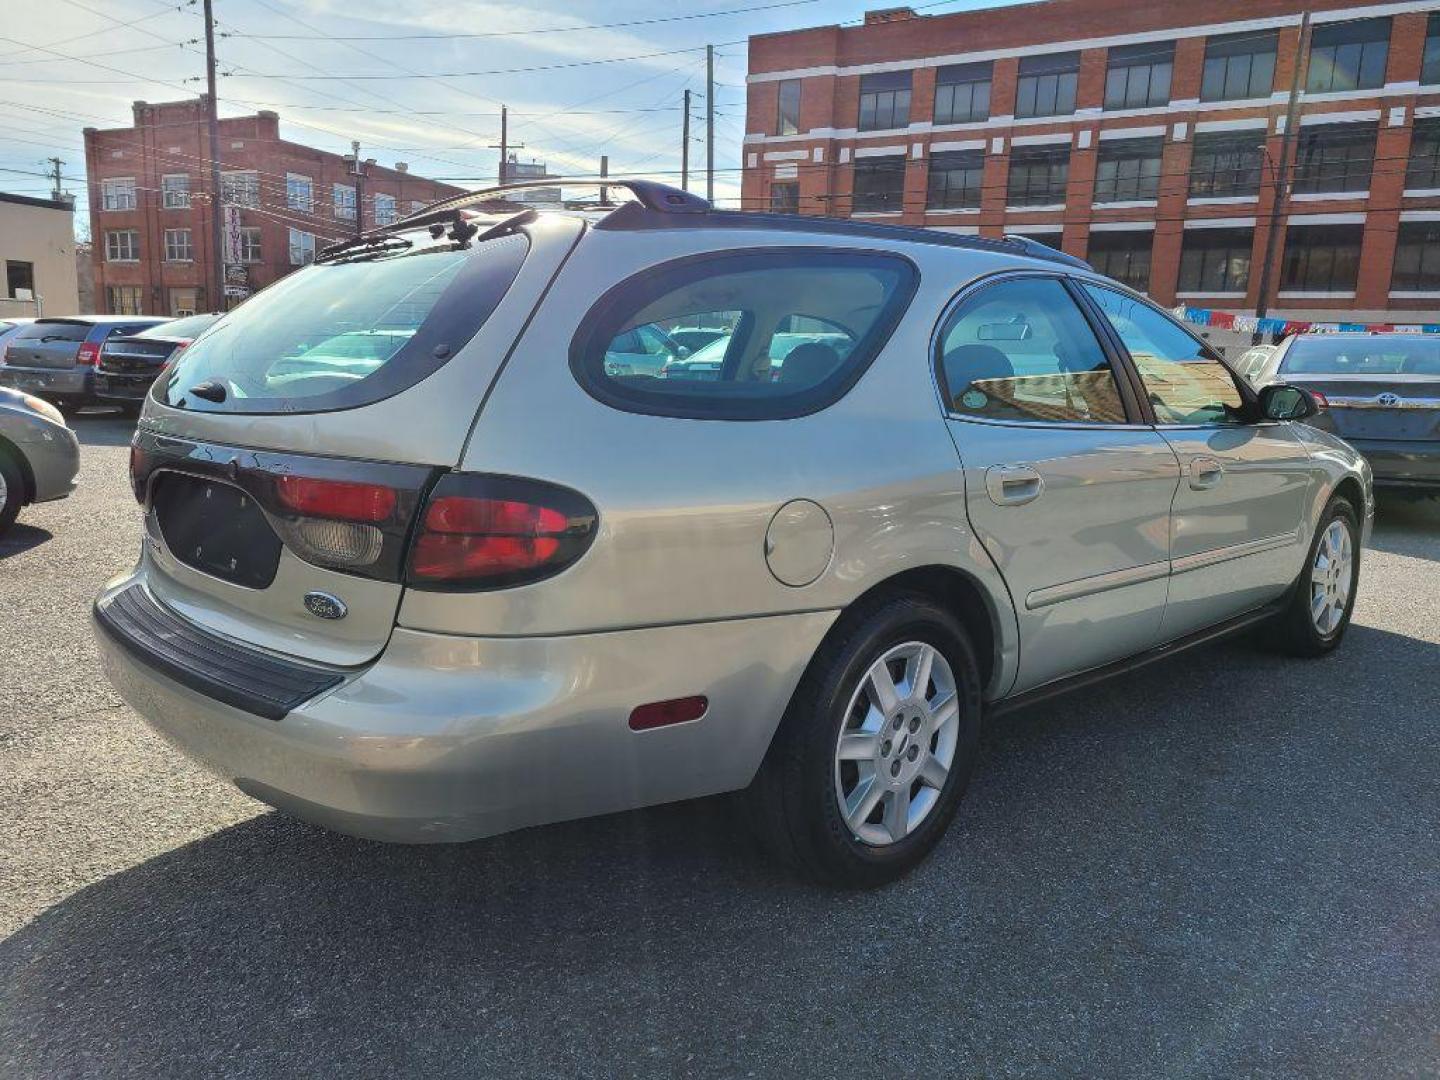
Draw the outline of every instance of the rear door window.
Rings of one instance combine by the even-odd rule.
[[[951,412],[960,416],[980,419],[1037,422],[1126,424],[1125,407],[1108,358],[1081,311],[1062,283],[1054,278],[1023,277],[986,286],[964,301],[951,317],[941,335],[940,369]]]
[[[889,337],[915,290],[916,272],[902,257],[879,253],[794,249],[706,256],[666,264],[628,280],[605,295],[587,315],[572,346],[572,369],[590,394],[611,405],[632,411],[707,419],[766,419],[803,415],[831,404],[853,385]],[[716,332],[715,340],[693,351],[675,342],[669,332],[698,326]]]
[[[529,248],[524,234],[513,234],[476,244],[435,237],[422,230],[319,261],[287,276],[231,312],[184,351],[170,375],[157,383],[156,395],[167,404],[197,411],[265,413],[321,412],[363,406],[398,393],[434,372],[465,345],[486,321],[513,282]],[[206,397],[193,390],[206,383]]]

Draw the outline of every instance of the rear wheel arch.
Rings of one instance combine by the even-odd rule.
[[[29,505],[34,501],[36,490],[36,481],[28,459],[14,444],[0,435],[0,456],[4,456],[14,463],[21,475],[23,484],[22,497],[22,505]]]
[[[856,613],[868,609],[897,595],[921,595],[939,604],[958,619],[969,637],[980,671],[982,687],[989,687],[1000,665],[1001,634],[995,601],[977,579],[959,568],[940,563],[905,570],[876,583],[848,604],[837,621],[838,626]]]

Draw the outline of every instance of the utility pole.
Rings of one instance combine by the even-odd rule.
[[[688,191],[689,170],[690,132],[691,104],[691,92],[687,87],[683,93],[682,145],[681,160],[681,184],[682,190]]]
[[[56,156],[46,159],[52,165],[51,174],[53,180],[52,195],[52,200],[58,202],[63,200],[62,181],[62,167],[64,162]]]
[[[222,208],[219,151],[218,114],[213,0],[204,0],[205,35],[207,76],[207,118],[210,165],[211,269],[213,285],[207,296],[209,310],[224,311],[224,269],[221,239],[222,235]]]
[[[499,150],[499,168],[497,174],[498,186],[504,186],[509,180],[508,159],[510,150],[524,148],[524,143],[516,143],[513,148],[508,141],[508,108],[502,104],[500,119],[500,138],[498,144],[491,144],[490,148],[495,148]]]
[[[714,198],[714,45],[706,45],[707,80],[706,91],[706,140],[707,146],[706,169],[706,199],[713,203]]]
[[[363,218],[365,167],[360,156],[360,143],[356,140],[351,142],[353,158],[352,169],[355,179],[355,236],[363,235]]]
[[[1268,315],[1268,298],[1279,231],[1288,200],[1291,151],[1299,122],[1300,97],[1308,66],[1310,31],[1310,13],[1307,8],[1302,14],[1295,67],[1293,72],[1278,165],[1274,167],[1272,204],[1258,286],[1256,320],[1264,318]],[[1264,336],[1258,327],[1252,337],[1252,344],[1259,344]]]
[[[601,155],[599,174],[602,180],[609,176],[608,166],[608,155]],[[599,190],[599,204],[602,206],[609,205],[608,188],[602,184]]]

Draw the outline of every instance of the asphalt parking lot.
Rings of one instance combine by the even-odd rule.
[[[0,1076],[895,1076],[1440,1077],[1440,504],[1383,503],[1350,636],[1338,654],[1309,664],[1273,657],[1239,641],[1213,646],[996,725],[962,815],[930,862],[909,879],[877,893],[834,893],[796,884],[756,859],[718,800],[545,828],[460,847],[399,848],[352,840],[287,820],[179,758],[119,702],[100,674],[87,620],[90,597],[136,554],[139,513],[126,485],[127,423],[88,414],[74,421],[85,445],[80,489],[70,501],[29,509],[0,549]]]

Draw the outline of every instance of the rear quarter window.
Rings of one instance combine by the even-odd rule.
[[[761,420],[805,415],[834,403],[856,382],[892,333],[914,293],[919,275],[907,259],[886,253],[813,249],[782,249],[699,256],[662,264],[627,280],[606,293],[586,315],[571,347],[571,367],[582,387],[602,402],[628,411],[700,419]],[[694,326],[717,332],[712,342],[693,350],[677,342],[670,332]]]

